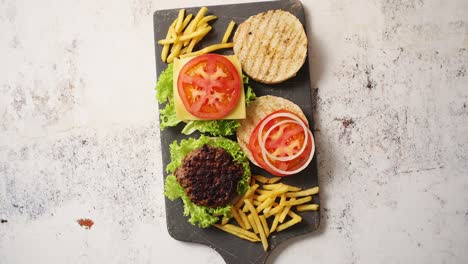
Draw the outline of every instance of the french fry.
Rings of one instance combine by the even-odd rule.
[[[261,204],[257,206],[256,211],[259,213],[263,210],[269,206],[271,206],[273,204],[274,200],[274,198],[271,198],[271,197],[265,200],[266,201],[261,202]],[[257,201],[254,201],[254,205],[255,203]]]
[[[267,212],[264,211],[265,217],[267,218],[273,215],[279,214],[283,208],[286,201],[286,197],[285,194],[282,194],[281,196],[280,203],[278,204],[273,208]]]
[[[190,23],[184,32],[185,35],[185,33],[189,34],[193,32],[196,28],[197,25],[202,18],[204,16],[208,9],[206,7],[202,7],[197,14],[194,19]],[[188,45],[189,41],[185,41],[183,45],[186,46]]]
[[[222,218],[221,225],[225,225],[229,222],[229,218],[224,216]]]
[[[273,189],[271,193],[267,194],[263,194],[258,197],[258,200],[262,202],[270,197],[274,197],[279,195],[288,191],[288,186],[279,186],[275,189]]]
[[[263,210],[263,214],[265,215],[266,214],[272,209],[272,205],[269,206]]]
[[[244,203],[244,199],[247,199],[254,195],[255,192],[259,186],[258,184],[255,184],[251,186],[250,187],[245,193],[238,201],[234,206],[237,208],[240,208]]]
[[[259,175],[254,175],[253,178],[260,182],[264,184],[273,184],[281,180],[281,177],[277,177],[269,178]]]
[[[217,19],[217,16],[211,15],[209,15],[204,17],[198,22],[197,27],[198,28],[200,28],[203,24],[207,24],[208,22],[212,20]]]
[[[280,215],[278,214],[276,214],[271,227],[270,232],[270,233],[274,233],[272,232],[276,231],[277,226],[278,226]]]
[[[181,58],[192,57],[190,56],[200,55],[204,54],[209,53],[216,50],[228,48],[232,48],[233,47],[233,43],[226,43],[222,44],[215,44],[202,49],[195,52],[190,53],[182,55],[179,57]]]
[[[292,218],[302,218],[300,216],[295,213],[291,210],[288,212],[288,215]]]
[[[272,193],[272,191],[271,190],[257,189],[257,193],[262,194],[268,194],[268,195]]]
[[[176,33],[180,33],[181,32],[184,19],[184,15],[185,11],[186,10],[182,9],[180,10],[179,10],[177,22],[175,28]]]
[[[243,212],[246,213],[249,211],[247,205],[244,204],[243,208],[242,209]]]
[[[300,191],[294,192],[290,192],[286,193],[286,196],[289,197],[297,197],[313,195],[318,193],[319,191],[319,187],[314,187],[312,188]]]
[[[259,233],[258,228],[253,218],[252,214],[249,214],[248,217],[249,222],[252,227],[253,230],[255,234],[258,234]]]
[[[291,198],[290,200],[286,202],[286,206],[293,206],[303,204],[312,200],[312,197],[310,196],[306,196],[308,197],[304,197],[296,200],[295,198]]]
[[[161,60],[165,63],[168,55],[169,49],[169,45],[164,45],[161,54]],[[175,35],[174,31],[175,31],[174,27],[177,22],[177,18],[171,25],[168,30],[166,37],[167,38],[168,38],[172,37],[173,33]]]
[[[224,231],[239,237],[240,238],[251,241],[252,242],[256,242],[260,241],[260,240],[257,235],[252,233],[252,232],[244,230],[236,226],[230,224],[222,225],[215,224],[214,226]]]
[[[277,227],[276,231],[279,232],[296,224],[302,221],[302,218],[300,217],[296,218],[293,218],[290,220],[282,224]]]
[[[198,42],[201,41],[202,38],[205,37],[206,34],[208,34],[209,31],[205,33],[205,34],[201,35],[198,37],[191,40],[186,53],[192,53],[193,49]]]
[[[235,25],[235,22],[231,20],[228,26],[222,39],[222,42],[220,43],[227,43],[233,29]]]
[[[264,215],[259,215],[259,218],[261,223],[266,236],[267,237],[269,237],[270,232],[269,231],[268,225],[266,219]]]
[[[305,205],[300,205],[296,206],[297,211],[301,212],[306,211],[314,211],[318,210],[319,206],[318,204],[309,204]]]
[[[283,208],[283,209],[280,215],[279,222],[282,223],[283,223],[283,222],[287,215],[291,207],[292,206],[285,205]],[[295,198],[291,198],[291,200],[295,201],[296,200]],[[286,205],[286,202],[285,203]]]
[[[158,43],[163,45],[176,43],[179,42],[183,42],[191,39],[196,38],[203,35],[206,35],[212,28],[211,26],[207,26],[207,27],[200,29],[188,34],[185,34],[179,37],[180,36],[178,36],[174,38],[159,40]]]
[[[243,201],[247,206],[249,210],[253,216],[252,218],[253,218],[259,232],[261,241],[265,252],[268,248],[268,243],[266,235],[261,223],[260,224],[260,220],[256,210],[252,203],[248,200],[247,199]]]
[[[243,229],[247,229],[244,222],[240,216],[236,208],[232,207],[231,208],[231,212],[234,218]]]
[[[285,184],[281,183],[276,183],[278,184],[271,184],[265,185],[264,184],[263,189],[270,190],[274,190],[282,186],[286,186],[288,190],[289,191],[293,192],[296,191],[300,191],[301,189],[301,188]]]
[[[273,216],[280,213],[282,210],[284,206],[283,205],[279,205],[274,207],[273,207],[267,212],[264,211],[264,214],[266,218],[270,218],[268,217]]]
[[[248,230],[252,229],[252,226],[251,226],[246,214],[241,210],[240,209],[236,209],[238,213],[243,221],[245,226],[245,229]]]
[[[264,184],[262,187],[263,189],[268,190],[273,190],[278,188],[282,186],[283,186],[285,185],[281,183],[277,183],[275,184]]]
[[[186,16],[182,24],[181,31],[177,32],[175,33],[180,34],[182,30],[186,29],[185,28],[191,20],[193,16],[194,15],[190,14]]]
[[[175,58],[179,55],[180,51],[182,48],[182,43],[178,43],[172,46],[171,52],[167,58],[167,62],[170,63],[172,63],[174,59]]]

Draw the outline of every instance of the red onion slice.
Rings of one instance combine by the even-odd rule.
[[[304,165],[297,169],[293,171],[287,171],[279,169],[273,166],[267,158],[266,154],[263,152],[262,151],[262,156],[266,165],[279,174],[288,175],[296,174],[306,168],[310,163],[313,157],[315,150],[315,143],[311,132],[309,129],[308,134],[310,134],[311,142],[309,143],[313,144],[312,147],[311,152],[307,161]]]
[[[269,129],[265,134],[263,138],[263,141],[259,144],[262,150],[262,152],[265,151],[268,157],[274,160],[283,161],[289,161],[294,159],[298,157],[303,153],[306,148],[308,141],[308,135],[306,127],[304,123],[300,123],[294,120],[283,120],[270,127]],[[267,139],[271,132],[277,127],[286,123],[294,123],[302,126],[305,136],[303,145],[299,152],[291,156],[287,157],[278,157],[272,154],[266,150],[265,145]]]

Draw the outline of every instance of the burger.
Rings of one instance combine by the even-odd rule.
[[[239,145],[253,164],[262,168],[271,174],[277,176],[287,176],[296,174],[307,168],[313,158],[315,147],[314,139],[306,117],[300,107],[294,103],[284,98],[275,96],[268,95],[259,97],[253,102],[247,106],[247,118],[240,121],[241,125],[237,130],[237,140]]]

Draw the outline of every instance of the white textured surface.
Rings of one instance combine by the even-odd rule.
[[[223,263],[217,253],[204,246],[179,242],[170,238],[166,232],[162,187],[159,135],[153,87],[155,82],[152,12],[156,9],[215,4],[218,1],[153,1],[147,0],[99,1],[28,1],[0,0],[0,219],[8,221],[0,224],[0,263]],[[435,0],[339,0],[321,1],[304,1],[307,14],[314,84],[317,147],[323,220],[320,231],[284,244],[274,251],[269,261],[276,263],[437,263],[468,263],[468,2],[464,0],[439,1]],[[82,229],[75,221],[83,216],[93,219],[96,224],[89,230]],[[239,2],[227,0],[222,3]]]

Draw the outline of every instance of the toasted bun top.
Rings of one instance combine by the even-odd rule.
[[[307,38],[303,27],[301,23],[295,16],[288,12],[281,10],[272,10],[249,17],[246,21],[239,25],[233,39],[234,44],[233,48],[234,52],[240,59],[244,72],[253,79],[260,82],[269,84],[274,83],[278,83],[290,78],[295,75],[305,62],[307,51]]]
[[[247,118],[240,121],[240,126],[237,130],[237,139],[238,143],[251,162],[258,166],[253,157],[248,147],[249,140],[252,133],[255,128],[261,120],[271,113],[279,110],[284,109],[290,111],[301,117],[308,125],[308,121],[300,107],[294,103],[286,99],[279,97],[268,95],[259,97],[254,101],[248,105],[246,110],[247,114]]]

